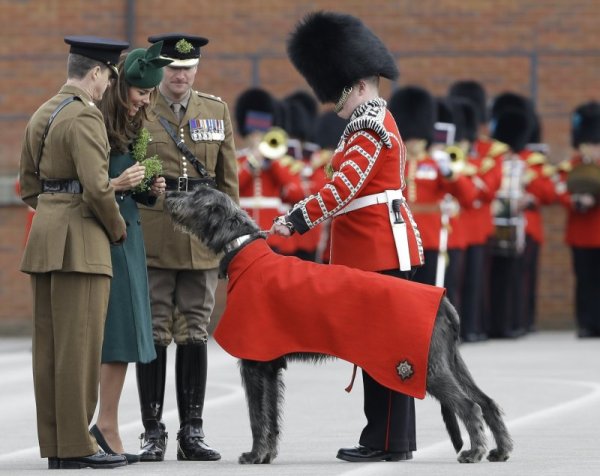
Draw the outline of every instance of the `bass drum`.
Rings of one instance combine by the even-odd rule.
[[[579,164],[573,168],[571,172],[568,174],[566,182],[567,190],[572,194],[591,194],[595,196],[600,196],[600,165],[596,164]]]

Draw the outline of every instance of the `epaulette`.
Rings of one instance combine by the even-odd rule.
[[[304,167],[304,163],[298,160],[287,154],[276,160],[280,165],[287,168],[292,174],[298,174]]]
[[[199,91],[195,91],[195,92],[199,97],[203,97],[204,98],[209,99],[220,102],[225,102],[219,97],[208,93],[204,93]]]
[[[375,101],[372,103],[366,103],[358,107],[357,110],[359,113],[356,118],[350,121],[347,125],[342,135],[344,142],[351,135],[356,132],[367,129],[373,130],[379,137],[383,143],[388,148],[392,148],[392,143],[390,135],[384,125],[385,114],[386,112],[385,101]]]
[[[295,160],[294,160],[292,164],[289,166],[290,172],[294,174],[298,174],[303,170],[305,166],[301,161]]]
[[[526,161],[527,165],[531,166],[542,165],[546,163],[546,157],[542,154],[538,152],[533,152],[527,157]]]
[[[470,163],[466,163],[461,173],[464,175],[469,177],[475,175],[477,172],[477,168],[474,164]]]
[[[502,142],[495,140],[493,140],[487,155],[494,157],[501,155],[507,152],[509,150],[509,146]]]
[[[549,164],[544,164],[542,168],[542,175],[546,177],[551,177],[555,175],[557,171],[557,167],[553,165]]]
[[[572,164],[569,160],[564,160],[566,161],[561,162],[558,166],[559,171],[566,172],[568,173],[569,172],[573,169],[573,165]]]
[[[289,155],[285,155],[277,159],[280,165],[284,166],[289,167],[293,161],[295,161],[296,160]]]
[[[486,156],[482,161],[479,168],[479,172],[480,174],[484,174],[494,168],[496,164],[496,160],[492,157]]]

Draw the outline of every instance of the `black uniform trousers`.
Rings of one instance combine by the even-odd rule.
[[[370,448],[394,452],[416,451],[416,426],[414,398],[391,390],[381,385],[363,370],[364,412],[367,419],[367,423],[360,436],[359,444]],[[412,272],[403,272],[399,270],[388,270],[380,273],[404,279],[410,279]]]
[[[461,336],[465,341],[477,340],[487,333],[483,312],[484,308],[484,290],[486,282],[485,263],[485,255],[486,247],[483,245],[472,245],[467,247],[464,257],[464,271],[462,283],[462,291],[460,297],[461,327]]]
[[[580,335],[600,336],[600,248],[588,248],[572,247],[573,264],[575,275],[575,308],[577,324]]]

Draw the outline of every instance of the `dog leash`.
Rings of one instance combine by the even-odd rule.
[[[357,370],[357,366],[355,363],[353,366],[353,370],[351,380],[349,384],[345,389],[346,392],[350,393],[353,387],[354,382],[356,377]]]

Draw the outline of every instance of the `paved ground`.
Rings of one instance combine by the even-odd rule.
[[[95,474],[260,475],[295,476],[355,476],[404,474],[417,475],[525,475],[529,476],[570,475],[583,476],[600,474],[600,340],[577,340],[570,332],[543,332],[515,341],[495,341],[464,345],[461,350],[479,385],[504,408],[509,429],[515,441],[515,452],[507,463],[459,464],[443,427],[437,402],[430,398],[417,402],[418,451],[411,462],[354,464],[335,460],[338,447],[355,445],[364,422],[360,378],[351,394],[343,392],[351,374],[351,365],[338,360],[315,367],[304,364],[293,364],[287,372],[286,412],[280,454],[272,465],[242,466],[237,464],[237,456],[250,448],[250,431],[236,361],[221,350],[216,343],[210,342],[209,384],[205,413],[207,441],[222,452],[222,461],[207,463],[176,462],[176,422],[173,366],[169,365],[165,420],[171,436],[166,461],[162,463],[142,463],[115,470],[98,470]],[[46,469],[46,461],[39,458],[36,438],[34,402],[32,389],[30,343],[25,339],[0,339],[0,474],[21,475],[38,474]],[[134,373],[130,370],[121,404],[121,431],[128,450],[135,451],[140,428]],[[172,365],[174,348],[169,348]]]

